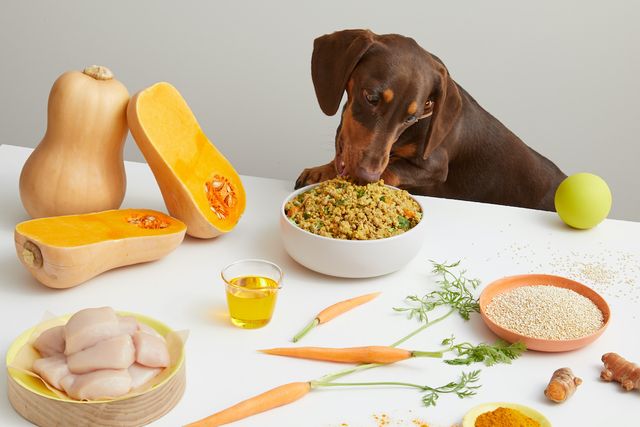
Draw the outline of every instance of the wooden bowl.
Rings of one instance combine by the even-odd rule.
[[[180,400],[185,390],[186,378],[184,355],[184,346],[181,350],[177,362],[172,365],[166,378],[145,392],[122,399],[95,401],[73,401],[60,398],[46,387],[41,380],[9,367],[22,347],[27,344],[35,327],[22,333],[10,346],[6,357],[8,385],[8,397],[13,408],[23,417],[34,424],[42,427],[65,426],[87,426],[130,427],[146,425],[158,419],[170,411]],[[164,336],[171,331],[169,327],[154,319],[134,313],[119,312],[117,314],[135,316],[139,322],[147,324]],[[71,315],[66,315],[58,319],[66,321]]]
[[[608,325],[610,318],[610,308],[604,299],[592,289],[580,283],[570,279],[553,275],[533,274],[506,277],[493,282],[484,289],[480,296],[479,302],[481,316],[487,326],[499,337],[511,343],[516,342],[523,342],[529,350],[535,350],[545,352],[561,352],[574,350],[585,346],[596,340],[604,331]],[[603,315],[603,324],[601,328],[592,334],[577,339],[565,340],[553,340],[543,339],[526,336],[504,328],[493,322],[486,314],[486,308],[495,296],[502,293],[518,287],[537,285],[549,285],[572,290],[590,299],[599,309]]]
[[[540,427],[551,427],[551,423],[543,414],[532,408],[520,404],[505,402],[493,402],[491,403],[486,403],[476,406],[467,412],[464,417],[462,427],[474,427],[477,417],[484,413],[492,411],[500,407],[514,409],[531,418],[539,423]]]

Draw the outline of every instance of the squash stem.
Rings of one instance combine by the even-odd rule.
[[[104,66],[96,65],[92,65],[87,67],[83,70],[83,74],[87,75],[97,80],[111,80],[114,76],[111,70]]]
[[[32,268],[40,268],[43,264],[43,259],[41,251],[37,245],[30,241],[26,241],[23,246],[21,253],[22,261],[28,266]]]

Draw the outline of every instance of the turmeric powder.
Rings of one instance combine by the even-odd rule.
[[[544,392],[545,396],[550,400],[557,403],[562,403],[574,393],[578,385],[582,384],[582,379],[575,376],[570,368],[560,368],[554,372],[550,381]]]
[[[483,413],[476,418],[475,427],[540,427],[540,424],[536,421],[517,410],[503,407],[499,407],[492,411]]]
[[[601,374],[601,378],[606,381],[618,381],[627,392],[634,389],[640,389],[640,367],[615,353],[607,353],[602,356],[602,360],[604,364],[604,368]]]

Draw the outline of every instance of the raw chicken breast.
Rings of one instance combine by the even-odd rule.
[[[93,346],[73,354],[66,357],[70,372],[77,374],[82,374],[100,369],[126,369],[134,363],[136,352],[131,336],[127,335],[121,335],[116,337],[104,340],[99,342]]]
[[[66,392],[71,398],[79,400],[95,400],[115,398],[123,395],[129,392],[131,388],[131,377],[127,369],[116,370],[104,369],[80,375],[70,375],[64,378],[61,382]]]
[[[68,395],[68,390],[70,389],[78,375],[76,375],[69,373],[68,375],[64,377],[60,380],[61,390],[65,391]]]
[[[152,368],[141,365],[137,363],[135,363],[129,367],[128,370],[132,380],[131,387],[133,390],[147,383],[152,379],[158,375],[162,370],[161,368]]]
[[[92,308],[81,310],[76,313],[70,318],[65,327],[65,339],[66,341],[65,354],[68,355],[72,354],[94,345],[100,341],[114,337],[121,334],[119,320],[114,310],[110,307],[103,307],[99,308]]]
[[[65,340],[64,333],[65,329],[63,325],[59,326],[53,327],[42,332],[33,343],[33,347],[40,353],[42,357],[49,357],[58,354],[64,353],[65,347]]]
[[[146,333],[154,336],[159,337],[164,339],[155,329],[148,325],[144,323],[140,322],[139,325],[139,330]]]
[[[121,334],[127,334],[132,336],[139,328],[138,322],[136,318],[132,316],[118,316]]]
[[[37,359],[34,363],[32,369],[35,372],[49,384],[57,389],[62,390],[63,389],[60,383],[62,379],[70,374],[66,360],[66,357],[60,353],[59,354],[49,357]]]
[[[136,350],[136,362],[147,367],[166,367],[170,364],[170,359],[167,347],[164,339],[139,331],[133,335],[133,340]]]

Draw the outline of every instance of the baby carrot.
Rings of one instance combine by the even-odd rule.
[[[223,425],[284,405],[291,403],[301,398],[311,390],[311,384],[308,382],[293,382],[275,388],[246,400],[200,420],[186,425],[185,427],[214,427]]]
[[[297,342],[303,337],[312,329],[318,325],[325,323],[342,314],[356,307],[366,303],[377,297],[382,292],[376,292],[369,294],[363,295],[339,302],[330,306],[319,312],[313,320],[304,329],[294,336],[293,342]]]
[[[367,363],[385,364],[392,363],[414,357],[442,357],[443,352],[414,352],[407,350],[384,346],[368,346],[364,347],[340,348],[307,347],[275,348],[260,351],[267,354],[299,358],[328,361],[343,363]]]

